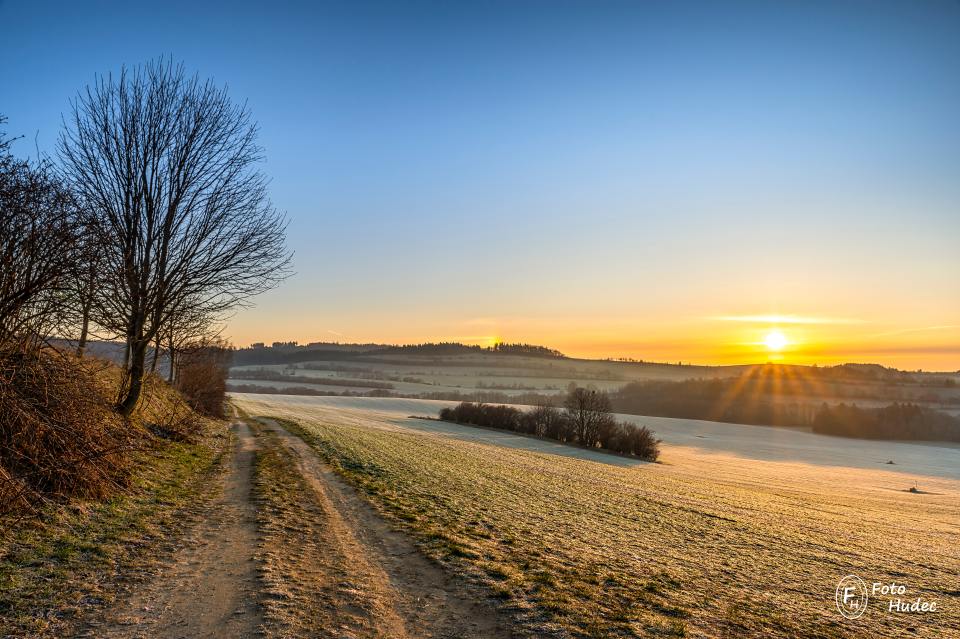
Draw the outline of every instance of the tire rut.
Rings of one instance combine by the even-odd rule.
[[[308,444],[273,420],[259,418],[258,422],[275,435],[296,461],[297,466],[320,506],[328,514],[327,523],[335,545],[326,551],[341,554],[354,573],[354,581],[368,589],[388,609],[378,616],[378,635],[393,638],[499,639],[513,636],[507,623],[492,604],[421,554],[412,541],[404,534],[396,531],[366,502],[322,461]]]

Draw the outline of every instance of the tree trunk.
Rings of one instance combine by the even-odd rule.
[[[159,333],[154,343],[154,348],[152,356],[151,373],[155,373],[158,361],[161,343],[161,337]]]
[[[82,319],[81,330],[78,342],[76,353],[78,357],[82,357],[85,351],[88,338],[90,307],[89,305],[84,305]]]
[[[129,380],[129,386],[127,390],[126,395],[119,404],[118,409],[123,416],[130,416],[136,407],[142,390],[145,368],[146,350],[149,345],[149,341],[140,340],[132,345],[130,352],[130,366],[128,370]]]
[[[173,385],[175,381],[175,360],[174,337],[174,329],[170,327],[168,347],[169,359],[168,384]]]

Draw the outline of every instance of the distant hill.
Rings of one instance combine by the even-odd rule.
[[[234,365],[288,364],[310,361],[336,361],[361,359],[367,361],[381,357],[403,355],[425,357],[446,357],[475,354],[506,355],[554,359],[566,359],[565,355],[557,350],[542,346],[520,343],[512,344],[502,343],[487,347],[451,342],[429,343],[405,345],[316,343],[302,345],[286,342],[276,342],[271,345],[259,344],[235,350]]]
[[[801,371],[802,377],[809,381],[830,382],[900,384],[919,384],[950,387],[956,385],[952,373],[937,373],[905,371],[876,364],[847,363],[833,366],[805,366],[778,364],[768,364],[751,366],[742,375],[752,380],[781,378],[785,381],[794,380]]]
[[[553,348],[525,343],[502,343],[487,347],[456,342],[446,342],[400,345],[371,343],[359,344],[324,342],[301,344],[294,342],[275,342],[270,345],[258,343],[245,348],[236,349],[233,362],[236,366],[290,364],[312,361],[345,361],[354,360],[371,362],[383,357],[392,358],[403,355],[420,358],[452,358],[469,355],[504,355],[574,362],[602,363],[615,369],[654,368],[675,369],[682,379],[747,376],[751,378],[791,378],[800,375],[807,379],[828,382],[860,382],[875,383],[949,385],[960,371],[943,373],[904,371],[871,363],[848,363],[832,366],[812,366],[791,364],[695,365],[627,359],[592,359],[572,358]]]
[[[931,372],[906,371],[871,363],[848,363],[832,366],[813,366],[789,364],[720,365],[716,366],[668,363],[626,359],[592,359],[572,358],[553,348],[525,343],[502,343],[488,347],[452,342],[425,343],[403,345],[368,343],[315,342],[306,344],[294,342],[274,342],[269,345],[261,343],[234,350],[234,366],[293,364],[314,361],[339,361],[376,362],[382,358],[394,360],[401,356],[434,359],[433,364],[442,366],[444,358],[451,358],[450,364],[456,363],[456,357],[473,355],[508,356],[534,358],[545,361],[562,361],[574,365],[579,362],[606,366],[609,370],[662,369],[674,371],[669,377],[676,379],[700,379],[745,377],[750,380],[798,380],[849,383],[869,383],[928,386],[954,388],[960,383],[960,372]],[[121,342],[93,340],[88,343],[87,353],[116,362],[123,361],[124,346]],[[165,370],[166,356],[161,352],[157,369]],[[76,344],[63,340],[56,342],[72,349]],[[152,361],[152,351],[148,356]]]
[[[87,355],[110,361],[117,364],[123,364],[126,349],[124,343],[119,341],[92,340],[87,343],[85,351]],[[71,340],[57,339],[52,342],[54,346],[73,351],[76,347],[76,342]],[[158,370],[166,371],[167,363],[165,352],[161,350],[158,360]],[[150,346],[147,351],[147,359],[148,365],[152,362],[154,349]]]

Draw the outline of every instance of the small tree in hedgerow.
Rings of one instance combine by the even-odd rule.
[[[599,442],[599,436],[611,419],[611,403],[608,395],[604,392],[580,387],[576,387],[570,391],[564,403],[564,407],[573,427],[574,434],[577,442],[588,447],[596,447]]]

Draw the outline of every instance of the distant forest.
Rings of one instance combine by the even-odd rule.
[[[893,403],[886,407],[864,408],[843,403],[833,406],[764,396],[771,389],[747,377],[721,380],[654,381],[630,383],[611,394],[611,403],[616,412],[641,415],[695,419],[756,425],[812,427],[816,433],[873,439],[943,441],[960,441],[960,419],[946,413],[912,403]]]
[[[611,400],[617,412],[642,415],[696,419],[747,424],[782,426],[810,426],[817,410],[815,405],[808,402],[766,398],[760,384],[748,382],[743,378],[703,380],[697,379],[681,381],[646,381],[629,383],[611,394]]]
[[[869,439],[940,441],[960,442],[960,419],[939,411],[914,404],[896,403],[885,407],[866,409],[851,405],[822,406],[814,418],[812,425],[814,432],[831,435]]]

